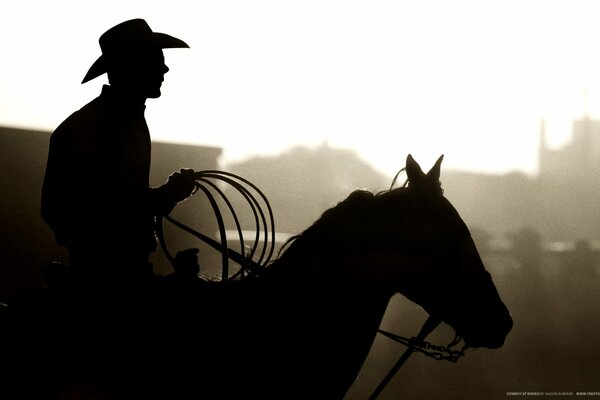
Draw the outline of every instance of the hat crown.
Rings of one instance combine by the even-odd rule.
[[[145,20],[141,19],[133,19],[121,23],[111,28],[102,35],[99,40],[100,47],[103,54],[107,54],[129,50],[142,47],[150,47],[153,43],[153,32]]]

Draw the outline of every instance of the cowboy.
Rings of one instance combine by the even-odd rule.
[[[132,281],[153,275],[149,257],[157,248],[154,226],[154,216],[168,213],[176,204],[189,196],[194,188],[194,171],[187,169],[172,174],[164,185],[154,189],[149,186],[151,147],[150,135],[144,114],[146,99],[160,97],[164,74],[170,70],[165,64],[162,48],[189,48],[184,41],[163,33],[153,32],[144,19],[133,19],[119,24],[108,30],[99,39],[102,54],[93,64],[83,79],[83,84],[107,72],[109,85],[104,85],[100,95],[67,118],[52,134],[42,192],[42,216],[54,232],[57,242],[69,250],[70,262],[74,269],[88,272],[94,279],[104,277],[104,283],[114,280],[117,273],[120,280]]]

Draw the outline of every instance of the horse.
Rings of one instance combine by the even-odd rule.
[[[46,395],[94,393],[98,398],[217,399],[250,398],[273,399],[343,399],[357,377],[374,341],[391,297],[399,293],[421,307],[432,317],[451,326],[469,347],[501,348],[512,327],[512,319],[479,255],[468,228],[457,211],[444,196],[440,181],[442,156],[426,174],[410,154],[406,160],[407,184],[376,193],[358,189],[329,210],[302,233],[292,238],[279,255],[269,266],[251,278],[226,284],[201,281],[161,290],[161,296],[133,296],[139,300],[112,308],[104,302],[100,307],[71,310],[66,317],[38,325],[37,337],[54,329],[58,331],[27,356],[43,363],[26,363],[18,369],[26,374],[25,381],[35,380],[46,389],[35,392]],[[56,359],[63,359],[62,367],[56,368]],[[37,376],[29,367],[36,364]]]

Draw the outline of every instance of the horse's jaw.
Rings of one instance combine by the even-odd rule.
[[[482,279],[472,280],[450,281],[437,275],[429,264],[427,259],[409,258],[397,259],[393,266],[384,256],[378,266],[385,272],[381,277],[381,286],[400,294],[421,307],[429,314],[451,326],[470,348],[480,347],[494,349],[502,347],[508,334],[512,329],[513,321],[509,311],[501,299],[488,272],[479,275]]]
[[[496,349],[502,347],[513,326],[513,321],[509,311],[501,299],[492,282],[491,279],[479,281],[475,286],[465,283],[459,287],[455,287],[451,284],[436,288],[435,295],[419,302],[427,312],[450,325],[469,347]]]

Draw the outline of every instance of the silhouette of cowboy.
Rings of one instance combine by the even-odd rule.
[[[189,196],[194,188],[193,170],[186,169],[173,173],[163,185],[157,188],[149,188],[149,176],[151,157],[151,140],[144,114],[146,99],[160,97],[164,76],[169,70],[165,63],[162,48],[189,48],[185,42],[168,34],[153,32],[144,19],[133,19],[119,24],[108,30],[99,39],[102,54],[93,64],[83,79],[83,84],[107,72],[109,85],[104,85],[100,95],[67,118],[52,134],[42,193],[42,216],[54,232],[58,244],[67,247],[74,270],[88,272],[94,279],[104,277],[109,281],[117,274],[119,280],[136,280],[153,275],[148,257],[157,247],[154,229],[154,219],[156,215],[168,213],[176,204]]]

